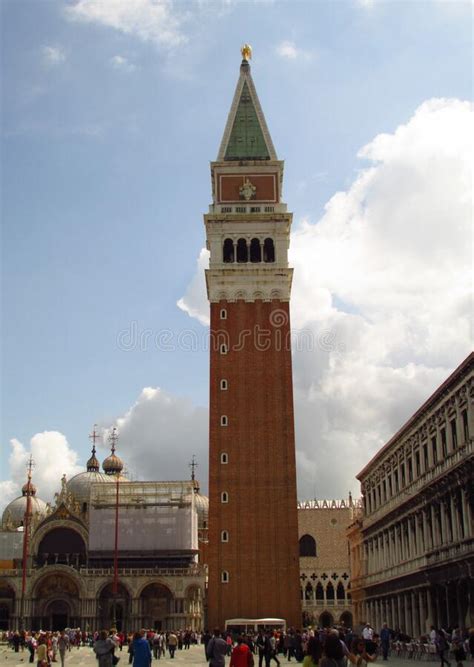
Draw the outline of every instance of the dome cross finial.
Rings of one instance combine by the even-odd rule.
[[[191,462],[188,464],[191,469],[191,481],[195,482],[195,470],[198,466],[198,464],[196,461],[196,457],[193,453]]]
[[[100,436],[97,430],[97,424],[94,424],[93,427],[92,433],[88,436],[91,441],[92,441],[93,445],[92,450],[92,454],[95,455],[96,453],[96,446],[95,448],[96,441],[100,439]]]
[[[111,432],[108,439],[111,444],[111,451],[114,455],[116,447],[116,444],[118,440],[118,432],[116,427],[114,427]]]

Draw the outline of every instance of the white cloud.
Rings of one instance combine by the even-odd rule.
[[[311,60],[312,56],[310,52],[301,48],[297,47],[295,43],[289,40],[285,40],[280,43],[276,46],[276,51],[279,56],[288,60]]]
[[[191,402],[180,397],[176,397],[158,388],[147,387],[143,389],[135,404],[122,416],[117,418],[114,423],[106,425],[109,430],[115,425],[118,429],[119,439],[117,452],[132,476],[147,480],[177,480],[188,479],[190,474],[188,464],[195,453],[199,466],[198,478],[202,480],[203,485],[207,486],[208,432],[208,408],[194,406]]]
[[[44,63],[50,66],[56,66],[61,64],[66,61],[66,56],[65,51],[61,47],[45,45],[41,49],[42,58]]]
[[[110,63],[113,68],[119,70],[126,72],[131,72],[135,71],[136,67],[132,62],[131,64],[127,58],[120,55],[115,55],[110,59]]]
[[[65,473],[68,478],[81,471],[82,467],[77,465],[78,455],[70,446],[65,436],[57,431],[47,431],[35,434],[31,439],[29,450],[17,439],[10,440],[11,451],[8,461],[10,479],[0,482],[0,502],[2,507],[15,497],[21,494],[21,489],[26,480],[27,470],[27,463],[31,453],[35,465],[33,471],[33,480],[37,488],[37,496],[46,501],[52,501],[55,492],[60,488],[60,477]]]
[[[358,488],[353,476],[470,351],[470,300],[472,261],[470,245],[472,202],[473,115],[470,103],[436,98],[421,105],[407,123],[399,126],[394,133],[379,135],[359,152],[359,157],[367,162],[347,191],[336,193],[326,205],[324,215],[318,222],[302,221],[291,236],[290,260],[295,269],[292,299],[293,329],[310,331],[316,344],[314,350],[294,350],[294,374],[299,496],[338,497]],[[205,260],[201,251],[197,272],[179,306],[204,323],[208,315],[202,271]]]
[[[66,15],[70,20],[91,23],[95,23],[110,27],[124,33],[133,35],[144,41],[150,41],[167,48],[175,47],[187,41],[186,37],[181,29],[182,17],[175,10],[174,3],[168,0],[109,0],[80,0],[65,9]]]
[[[191,317],[198,319],[203,325],[209,325],[209,308],[206,294],[205,271],[209,265],[209,252],[204,247],[200,253],[197,263],[197,270],[192,280],[188,286],[185,294],[177,303],[178,307],[185,312]]]

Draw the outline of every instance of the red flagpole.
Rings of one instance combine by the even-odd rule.
[[[115,535],[114,558],[114,567],[113,590],[113,594],[117,596],[118,590],[118,537],[119,515],[119,473],[117,473],[116,484],[116,494],[115,517]]]

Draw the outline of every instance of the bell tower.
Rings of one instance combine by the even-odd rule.
[[[250,72],[251,48],[246,44],[242,49],[240,74],[217,159],[211,163],[212,194],[213,202],[204,218],[210,262],[206,277],[211,319],[210,373],[209,552],[208,627],[223,626],[226,620],[234,618],[284,618],[289,626],[301,625],[299,577],[296,480],[289,303],[293,271],[288,265],[288,252],[292,215],[282,200],[283,162],[277,157]]]

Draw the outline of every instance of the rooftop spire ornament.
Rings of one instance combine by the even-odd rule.
[[[110,444],[111,444],[111,451],[114,455],[116,447],[116,444],[118,440],[118,434],[117,429],[118,428],[114,427],[111,432],[108,439]]]
[[[251,60],[252,56],[252,46],[246,43],[241,48],[241,54],[244,61],[248,62]]]
[[[195,454],[193,454],[191,463],[188,464],[191,469],[191,481],[195,482],[195,470],[197,466],[198,468],[198,462],[197,464]]]
[[[96,429],[97,429],[97,424],[95,424],[94,423],[92,432],[89,436],[89,438],[93,443],[93,448],[95,454],[95,447],[96,441],[100,439],[100,436]]]

